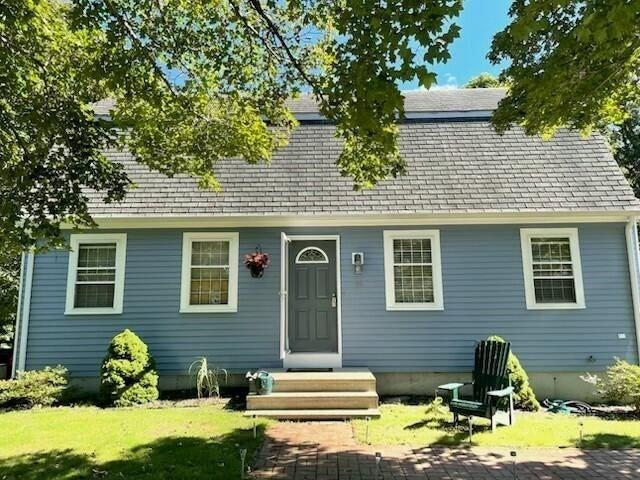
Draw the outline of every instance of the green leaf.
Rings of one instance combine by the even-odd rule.
[[[433,72],[429,72],[426,68],[422,68],[417,70],[416,72],[420,85],[427,89],[431,87],[436,81],[437,75]]]

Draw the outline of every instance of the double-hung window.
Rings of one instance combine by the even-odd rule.
[[[538,229],[521,229],[521,241],[527,309],[551,309],[584,308],[585,304],[580,259],[578,233],[576,228],[542,228]]]
[[[443,299],[441,271],[439,230],[398,230],[396,231],[384,231],[384,256],[386,295],[386,310],[443,310]]]
[[[235,232],[198,232],[196,233],[184,233],[183,240],[181,301],[181,312],[237,312],[237,299],[239,235]]]
[[[67,293],[65,314],[122,314],[126,253],[126,234],[75,234],[70,236],[70,248],[67,287]]]

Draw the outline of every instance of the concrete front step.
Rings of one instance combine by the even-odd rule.
[[[290,372],[278,370],[270,370],[271,375],[274,377],[274,392],[375,392],[376,388],[376,380],[372,373],[365,369],[351,369],[345,368],[336,370],[329,372]]]
[[[380,411],[376,408],[368,409],[320,409],[298,410],[249,410],[242,414],[246,417],[253,417],[253,416],[277,419],[286,420],[334,420],[341,419],[364,418],[368,417],[375,418],[380,417]]]
[[[253,391],[247,398],[247,407],[246,416],[258,416],[282,419],[314,420],[376,417],[380,415],[378,408],[378,396],[376,392],[376,379],[367,368],[340,368],[329,371],[287,371],[283,369],[268,369],[275,381],[272,394],[266,395],[258,395]]]
[[[272,409],[276,410],[339,409],[364,409],[377,408],[378,404],[378,396],[376,392],[308,392],[275,392],[269,395],[258,395],[252,392],[247,398],[247,410],[267,410]]]

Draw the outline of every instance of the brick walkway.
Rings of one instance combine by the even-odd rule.
[[[372,447],[357,445],[353,437],[350,424],[341,422],[282,423],[272,425],[267,432],[267,439],[257,459],[254,477],[263,479],[314,480],[416,480],[420,479],[477,480],[509,479],[530,480],[589,480],[598,479],[617,480],[640,479],[640,450],[624,450],[618,451],[563,449],[522,449],[517,452],[516,478],[509,448],[427,448],[423,449],[393,448],[376,449]],[[382,456],[378,467],[375,463],[378,450]]]

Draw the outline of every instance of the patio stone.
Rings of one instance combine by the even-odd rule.
[[[265,441],[256,461],[256,469],[252,474],[254,478],[298,480],[505,480],[514,479],[513,461],[510,452],[514,449],[477,447],[455,448],[442,448],[374,447],[356,444],[350,423],[345,422],[283,422],[272,425],[267,431]],[[572,448],[531,448],[517,450],[516,474],[518,480],[625,480],[640,479],[640,449],[612,450],[583,450]],[[376,451],[382,454],[381,464],[376,466]]]

